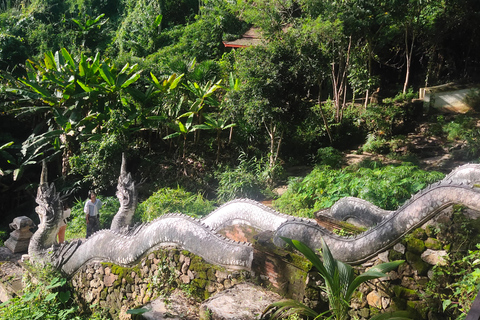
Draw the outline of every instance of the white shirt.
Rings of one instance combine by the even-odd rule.
[[[102,202],[98,199],[97,198],[94,204],[90,199],[86,201],[84,208],[84,213],[88,213],[90,217],[91,216],[95,217],[99,214],[99,210],[102,206]]]
[[[63,210],[63,217],[60,223],[60,226],[62,226],[66,225],[67,221],[67,218],[70,217],[71,213],[71,209],[70,208],[66,208],[68,209]]]

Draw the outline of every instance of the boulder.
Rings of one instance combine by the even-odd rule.
[[[189,320],[198,319],[198,304],[191,298],[187,297],[185,293],[177,289],[168,296],[162,296],[142,307],[148,311],[141,315],[141,318],[148,320],[160,320],[164,319],[173,320]],[[124,316],[127,310],[122,310]]]
[[[261,287],[247,283],[239,284],[231,288],[218,293],[203,302],[200,307],[200,319],[223,320],[248,320],[259,319],[261,314],[269,304],[281,300],[281,296],[275,293],[268,291]]]

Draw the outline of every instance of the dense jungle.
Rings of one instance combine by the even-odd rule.
[[[48,179],[62,195],[68,195],[73,207],[72,220],[67,230],[67,239],[85,236],[83,205],[89,190],[94,190],[105,204],[100,222],[106,227],[118,208],[115,193],[123,152],[135,180],[140,183],[137,221],[148,221],[163,213],[178,212],[200,217],[222,203],[240,197],[271,203],[279,212],[306,217],[346,196],[357,196],[388,210],[396,209],[414,193],[445,176],[457,163],[478,162],[480,155],[479,127],[480,93],[474,89],[467,95],[469,113],[425,111],[418,89],[449,83],[472,86],[480,82],[480,3],[476,0],[227,0],[0,0],[0,236],[8,238],[8,225],[14,217],[24,215],[37,221],[35,197],[43,161],[49,169]],[[248,32],[256,38],[240,48],[227,46]],[[346,155],[361,158],[355,164]]]

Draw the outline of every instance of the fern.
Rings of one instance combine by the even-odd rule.
[[[430,172],[424,171],[409,163],[405,163],[401,165],[392,165],[384,166],[377,163],[370,169],[370,163],[366,166],[352,166],[342,169],[334,170],[327,166],[316,167],[313,171],[302,180],[292,180],[286,193],[273,203],[276,209],[285,213],[302,216],[313,217],[314,212],[331,206],[342,197],[353,196],[366,200],[382,208],[389,210],[395,210],[414,194],[423,189],[428,185],[443,178],[443,174],[438,172]]]

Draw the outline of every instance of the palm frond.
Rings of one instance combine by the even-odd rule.
[[[301,303],[297,301],[292,299],[283,300],[270,304],[264,311],[262,315],[262,319],[270,312],[274,312],[267,318],[272,320],[276,319],[281,319],[287,317],[292,314],[298,314],[314,318],[318,316],[318,313]]]

